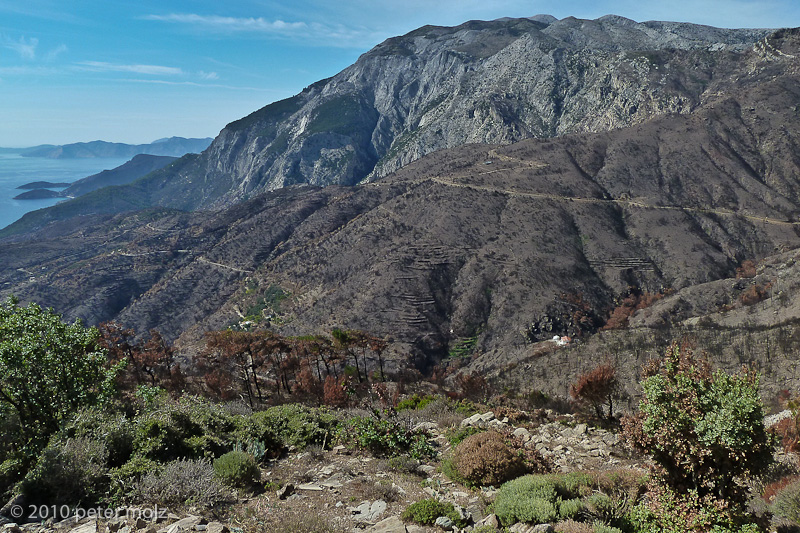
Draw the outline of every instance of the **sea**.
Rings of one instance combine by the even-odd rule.
[[[0,153],[0,228],[4,228],[22,217],[25,213],[54,205],[63,199],[21,200],[13,200],[14,197],[27,191],[16,187],[32,182],[41,181],[56,183],[71,183],[77,180],[124,164],[128,159],[87,158],[83,159],[56,159],[25,157],[15,154]]]

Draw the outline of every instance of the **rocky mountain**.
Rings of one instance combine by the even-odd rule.
[[[41,157],[55,159],[93,158],[119,158],[132,157],[138,154],[146,154],[164,156],[179,157],[189,153],[199,153],[210,145],[212,138],[193,139],[176,137],[161,139],[149,144],[135,145],[102,141],[83,142],[57,146],[47,145],[15,151],[25,157]]]
[[[708,288],[735,276],[745,260],[759,260],[800,248],[800,111],[800,29],[774,32],[747,48],[729,43],[727,50],[662,50],[680,62],[655,65],[649,75],[664,91],[681,91],[705,75],[705,88],[686,109],[634,119],[627,126],[503,144],[467,144],[431,153],[387,176],[354,186],[286,186],[216,210],[185,212],[161,207],[114,215],[146,206],[168,191],[184,209],[191,194],[206,199],[196,205],[220,205],[233,200],[224,183],[214,181],[209,162],[234,174],[233,160],[216,151],[235,129],[242,140],[266,112],[258,112],[248,127],[228,127],[205,153],[183,158],[130,185],[98,190],[54,208],[56,213],[102,199],[110,209],[63,220],[27,234],[0,241],[0,292],[54,307],[69,317],[93,323],[114,318],[141,332],[156,328],[188,350],[208,330],[229,327],[270,327],[286,334],[307,334],[339,327],[356,328],[391,337],[395,351],[414,356],[421,367],[449,356],[484,354],[468,364],[487,375],[507,378],[508,369],[524,364],[526,379],[563,393],[564,382],[602,353],[631,354],[624,362],[638,362],[665,339],[699,324],[723,325],[713,313],[762,311],[752,305],[742,306],[740,293],[766,291],[767,278],[744,283],[726,298]],[[634,344],[617,338],[617,349],[605,351],[615,332],[593,335],[625,297],[632,294],[667,295],[646,315],[634,315],[630,323],[648,332]],[[556,334],[581,338],[583,347],[554,352],[547,340]],[[659,24],[621,26],[617,19],[582,23],[584,28],[600,28],[614,41],[608,27],[659,28]],[[762,351],[736,352],[731,341],[726,361],[744,363]],[[799,283],[784,281],[787,296],[772,301],[787,307]],[[728,32],[692,27],[706,41]],[[665,74],[681,70],[675,64],[685,64],[685,84]],[[785,377],[776,364],[769,375],[773,386]],[[759,319],[775,328],[773,343],[786,323]],[[331,80],[303,92],[309,99]],[[174,189],[174,183],[184,183],[185,196]],[[194,187],[179,180],[194,175]],[[195,169],[209,169],[201,180]],[[535,19],[520,24],[547,24]]]
[[[431,154],[380,180],[352,187],[286,187],[219,211],[183,212],[154,208],[132,214],[81,217],[44,228],[25,240],[0,242],[0,285],[3,293],[13,293],[94,323],[114,317],[141,332],[155,327],[186,346],[201,338],[204,331],[238,325],[273,327],[286,334],[305,334],[342,326],[392,336],[396,349],[416,355],[422,364],[460,352],[485,354],[474,364],[496,373],[507,356],[533,356],[541,343],[555,334],[588,337],[631,290],[684,295],[694,287],[734,276],[741,263],[800,247],[800,159],[796,156],[800,138],[800,30],[776,32],[759,46],[735,57],[741,69],[714,83],[718,90],[691,113],[668,115],[609,132],[572,134],[545,140],[531,139],[510,145],[466,145]],[[673,295],[657,305],[662,320],[643,325],[653,331],[679,325],[697,314]],[[719,311],[725,303],[718,298],[710,306]]]
[[[269,105],[226,126],[206,151],[152,175],[131,188],[118,190],[111,202],[106,193],[42,214],[42,219],[4,233],[13,233],[79,213],[117,212],[149,205],[188,209],[225,207],[263,192],[294,184],[350,185],[379,178],[433,151],[470,143],[506,144],[528,138],[548,138],[572,133],[605,131],[635,125],[665,114],[692,112],[723,89],[723,85],[745,67],[747,52],[755,46],[766,47],[769,30],[727,30],[682,23],[653,22],[639,23],[613,15],[593,20],[540,16],[529,19],[476,20],[452,28],[427,26],[378,45],[338,75],[311,85],[298,95]]]

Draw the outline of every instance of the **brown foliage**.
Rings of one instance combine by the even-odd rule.
[[[527,473],[528,469],[523,458],[519,455],[507,444],[503,435],[494,431],[488,431],[469,436],[455,448],[452,459],[455,470],[469,483],[473,485],[493,485],[498,486],[504,482]]]
[[[740,298],[741,303],[746,306],[750,306],[760,302],[766,299],[772,286],[772,283],[768,283],[763,286],[759,284],[752,285],[748,289],[741,293]]]
[[[491,396],[492,389],[484,377],[479,374],[475,373],[466,374],[462,373],[457,376],[455,381],[459,394],[460,398],[467,399],[473,401],[484,401]]]
[[[126,361],[126,367],[117,375],[117,383],[123,392],[132,392],[140,385],[160,386],[171,392],[179,393],[184,387],[184,377],[174,358],[175,350],[155,329],[151,330],[149,338],[137,340],[133,329],[126,329],[116,322],[106,322],[99,325],[100,336],[99,344],[106,349],[111,363]]]
[[[751,260],[744,260],[741,264],[736,270],[736,279],[748,278],[752,278],[756,276],[756,264]]]
[[[613,401],[619,391],[619,383],[617,379],[615,367],[608,363],[603,363],[590,371],[581,375],[575,383],[570,386],[570,396],[580,404],[587,405],[594,409],[596,416],[600,419],[611,419],[613,415]],[[607,414],[602,413],[604,404],[608,406]]]
[[[627,327],[629,318],[637,311],[648,307],[663,297],[665,293],[650,293],[633,287],[628,289],[628,293],[612,311],[605,325],[600,330],[621,329]]]
[[[343,382],[344,378],[336,378],[330,375],[326,377],[324,384],[324,404],[333,407],[346,407],[348,402],[348,397],[346,391],[346,387]]]
[[[784,489],[790,485],[800,480],[800,475],[790,475],[768,484],[764,488],[762,494],[762,499],[768,503],[772,503],[777,495]]]

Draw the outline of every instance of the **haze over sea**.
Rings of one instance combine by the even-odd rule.
[[[45,181],[55,183],[69,183],[105,170],[115,168],[125,163],[127,159],[114,158],[60,159],[35,158],[23,157],[17,154],[0,154],[0,228],[4,228],[20,218],[27,212],[55,205],[61,199],[25,200],[12,200],[16,196],[26,191],[16,187],[35,181]]]

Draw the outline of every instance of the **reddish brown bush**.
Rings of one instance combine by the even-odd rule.
[[[491,395],[492,391],[491,387],[487,382],[484,377],[476,373],[469,374],[459,374],[455,381],[461,398],[473,401],[486,401]]]
[[[784,489],[790,485],[800,480],[800,475],[790,475],[768,484],[764,488],[762,495],[763,500],[768,503],[772,503],[777,495]]]
[[[504,436],[494,430],[469,436],[457,446],[453,453],[452,464],[457,473],[469,484],[480,486],[485,485],[493,485],[498,486],[504,482],[528,473],[528,468],[523,458],[514,451],[505,441]]]
[[[627,327],[629,318],[637,311],[648,307],[663,297],[665,293],[651,293],[634,288],[630,288],[626,297],[622,299],[618,305],[612,311],[605,325],[599,329],[604,330],[619,329]]]
[[[753,261],[749,260],[744,260],[741,264],[736,270],[736,279],[748,278],[752,278],[756,276],[756,265]]]
[[[772,283],[768,283],[762,287],[760,284],[752,285],[740,295],[740,300],[743,305],[750,306],[760,302],[766,299],[772,286]]]
[[[580,404],[591,407],[599,419],[611,419],[613,415],[613,401],[619,392],[619,383],[616,376],[616,369],[610,363],[604,363],[579,377],[577,382],[570,386],[570,396]],[[607,405],[609,411],[604,415],[603,409]]]
[[[346,407],[348,402],[348,398],[345,387],[342,380],[329,375],[325,378],[323,400],[324,404],[333,407]]]

